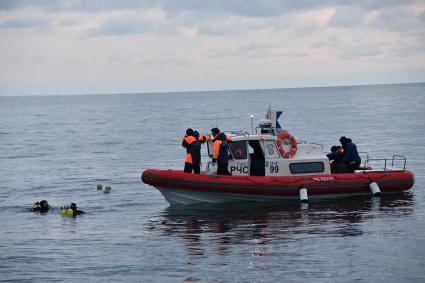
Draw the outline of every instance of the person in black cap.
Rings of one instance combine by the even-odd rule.
[[[351,173],[358,169],[361,163],[361,159],[358,153],[356,145],[353,143],[351,139],[344,136],[342,136],[339,141],[340,141],[342,146],[344,150],[344,153],[342,161],[347,164],[350,169]]]
[[[200,174],[201,153],[201,143],[205,141],[204,137],[200,135],[197,131],[194,131],[193,134],[195,140],[191,145],[189,149],[192,159],[192,164],[193,172],[196,174]]]
[[[344,152],[343,148],[340,146],[332,146],[331,149],[331,153],[327,154],[327,156],[331,162],[331,172],[334,173],[349,173],[352,171],[348,168],[347,164],[342,161],[343,160]]]
[[[71,203],[69,207],[69,208],[73,210],[73,216],[75,216],[79,214],[84,214],[85,212],[81,210],[78,209],[76,203]]]
[[[182,145],[186,150],[186,154],[184,170],[185,173],[191,173],[193,169],[193,160],[191,152],[191,148],[193,144],[194,143],[195,143],[197,139],[194,137],[194,133],[193,129],[190,128],[186,130],[186,134],[184,138],[183,137]]]
[[[213,128],[212,127],[211,132],[213,136],[212,142],[213,146],[213,158],[212,163],[218,162],[217,175],[231,175],[228,170],[229,155],[228,150],[228,143],[232,141],[231,137],[226,135],[217,128]]]

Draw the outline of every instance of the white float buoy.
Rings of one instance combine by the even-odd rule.
[[[112,186],[105,186],[104,193],[110,193],[112,188],[110,187]]]
[[[101,184],[97,184],[97,190],[102,190],[103,189],[103,185]]]
[[[307,203],[308,201],[308,196],[307,189],[303,187],[303,189],[302,187],[299,191],[300,202],[303,203]]]
[[[371,191],[373,196],[379,196],[381,193],[380,189],[377,183],[375,182],[371,182],[369,185]]]

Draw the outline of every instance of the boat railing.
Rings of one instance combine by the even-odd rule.
[[[370,158],[369,154],[370,153],[366,152],[359,151],[358,153],[361,157],[365,156],[367,158],[361,158],[364,160],[369,160]]]
[[[363,172],[372,170],[375,171],[405,171],[406,169],[406,165],[407,159],[405,156],[399,155],[393,155],[392,158],[368,158],[364,161],[363,168]],[[372,167],[374,169],[369,169]],[[378,169],[378,168],[382,168],[383,169]]]
[[[231,135],[237,135],[246,136],[250,134],[248,131],[242,130],[226,130],[225,133],[227,133]]]
[[[308,142],[303,140],[299,140],[298,142],[297,140],[297,144],[305,144],[316,145],[324,148],[324,145],[318,143],[312,142]]]
[[[317,145],[323,148],[324,146],[323,145],[318,143],[310,142],[309,144],[313,145]]]

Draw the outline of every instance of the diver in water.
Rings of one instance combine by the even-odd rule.
[[[71,203],[70,206],[66,205],[67,206],[62,207],[60,212],[62,216],[67,216],[74,217],[79,214],[84,214],[85,212],[81,210],[78,209],[76,203]]]
[[[50,206],[46,200],[43,200],[39,202],[35,202],[32,208],[32,211],[35,212],[39,212],[44,213],[49,211],[50,207]]]
[[[79,214],[84,214],[85,212],[81,210],[78,209],[76,203],[71,203],[70,205],[70,209],[74,210],[73,211],[73,216],[75,216]]]

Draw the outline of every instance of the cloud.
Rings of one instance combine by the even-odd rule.
[[[378,12],[374,19],[370,22],[369,27],[378,28],[383,29],[388,31],[403,32],[418,28],[424,30],[425,28],[425,22],[424,20],[425,16],[425,12],[419,13],[420,14],[404,9],[384,9]]]
[[[273,60],[286,59],[290,58],[294,59],[298,59],[308,57],[310,53],[299,50],[294,50],[286,49],[277,45],[271,44],[262,44],[254,43],[252,44],[242,45],[235,48],[229,48],[211,49],[209,52],[209,57],[219,59],[223,58],[241,60],[239,59],[248,60],[268,59],[272,58]]]
[[[378,45],[372,44],[361,44],[357,45],[353,45],[345,47],[340,51],[340,55],[343,57],[348,58],[365,57],[369,57],[383,55],[384,51],[382,47]]]
[[[176,55],[172,54],[162,54],[162,55],[141,61],[141,64],[148,66],[187,66],[191,64],[191,61],[186,58],[178,57]]]
[[[355,7],[339,7],[341,8],[337,8],[334,14],[329,20],[328,22],[329,26],[333,27],[344,28],[357,27],[362,25],[368,13],[368,12],[362,9]]]
[[[244,58],[260,58],[269,57],[273,55],[274,46],[270,44],[250,44],[246,45],[242,45],[238,47],[234,48],[227,48],[213,49],[208,52],[212,58],[225,58],[225,57],[237,59]]]
[[[49,25],[50,21],[49,19],[45,18],[37,17],[39,18],[25,17],[16,17],[14,18],[10,18],[0,22],[0,28],[15,29],[30,28],[34,28],[45,27]]]
[[[210,1],[188,0],[102,0],[33,0],[0,0],[0,60],[6,67],[0,69],[0,76],[3,81],[17,82],[17,86],[32,81],[48,86],[64,82],[74,86],[79,82],[89,82],[92,86],[105,85],[111,81],[124,87],[131,84],[140,87],[141,81],[149,82],[152,90],[203,88],[203,83],[214,82],[213,87],[234,86],[240,81],[240,88],[244,88],[246,82],[255,85],[260,74],[272,84],[277,85],[284,83],[282,78],[313,84],[308,78],[341,78],[350,71],[362,74],[392,70],[422,69],[425,56],[425,5],[423,1],[373,0],[348,1],[344,0],[319,1],[315,0],[222,0]],[[334,79],[335,84],[346,83],[342,80]],[[350,63],[350,70],[345,67]]]
[[[162,34],[167,33],[174,28],[168,19],[164,10],[160,8],[154,8],[141,11],[125,11],[121,13],[116,12],[112,13],[108,13],[103,17],[98,20],[97,26],[91,29],[90,34],[95,36],[100,35],[119,35],[142,34],[150,32]]]
[[[95,13],[104,11],[142,9],[149,9],[153,7],[161,7],[171,13],[190,12],[204,14],[216,14],[235,15],[251,17],[267,17],[276,16],[297,11],[311,10],[328,7],[343,6],[349,6],[371,10],[375,10],[387,7],[393,7],[406,5],[416,2],[412,0],[406,0],[402,1],[396,0],[363,0],[359,1],[333,0],[322,1],[312,0],[291,0],[287,1],[279,0],[267,0],[263,1],[243,0],[222,0],[210,1],[188,0],[177,0],[173,1],[165,0],[141,0],[137,1],[131,0],[104,0],[100,1],[90,0],[59,0],[55,1],[43,0],[2,0],[0,3],[0,10],[11,10],[29,7],[36,7],[51,11],[82,11]]]
[[[99,27],[95,28],[91,31],[91,35],[125,35],[139,33],[143,33],[147,31],[147,26],[140,20],[133,17],[123,17],[121,18],[117,18],[109,19],[103,22]]]

